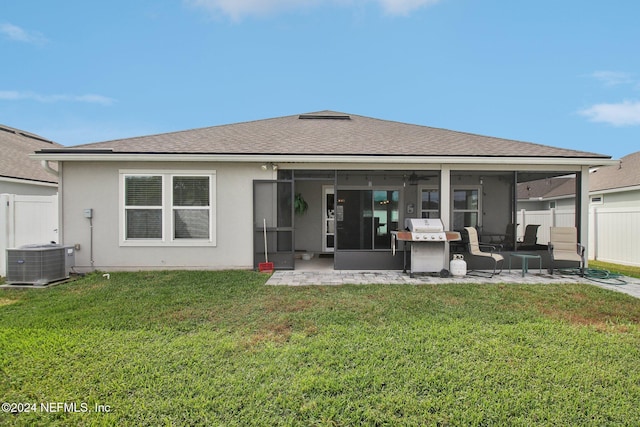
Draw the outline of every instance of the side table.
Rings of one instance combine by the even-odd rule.
[[[537,259],[539,264],[539,273],[541,273],[541,256],[536,254],[519,252],[513,252],[509,254],[509,272],[511,272],[511,263],[512,257],[521,258],[521,263],[522,276],[523,278],[528,271],[528,267],[529,260],[533,259]]]

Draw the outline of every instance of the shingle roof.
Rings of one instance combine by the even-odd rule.
[[[0,124],[0,149],[2,153],[0,157],[0,176],[7,178],[22,179],[50,183],[58,183],[57,177],[45,171],[41,166],[39,161],[30,159],[28,156],[38,150],[44,149],[59,148],[63,146],[36,135]]]
[[[225,154],[342,155],[463,156],[601,158],[608,160],[609,156],[530,143],[404,123],[330,111],[296,115],[139,137],[76,146],[72,149],[113,149],[115,153],[126,153]]]
[[[589,176],[589,191],[593,192],[616,189],[621,189],[640,186],[640,151],[627,155],[621,159],[618,165],[601,167],[592,172]],[[575,195],[575,177],[555,177],[557,178],[544,179],[520,183],[517,185],[517,199],[541,198],[548,199],[571,195]]]
[[[590,191],[598,191],[636,186],[640,186],[640,151],[621,157],[619,165],[602,167],[598,169],[590,175]]]
[[[534,198],[541,198],[546,199],[563,197],[564,196],[575,195],[576,187],[575,177],[555,177],[551,178],[535,180],[526,182],[518,183],[517,188],[517,200],[524,200]]]

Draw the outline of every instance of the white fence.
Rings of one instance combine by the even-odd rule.
[[[636,266],[640,266],[640,207],[631,207],[627,208],[591,208],[589,215],[589,253],[590,259],[596,259],[601,261]]]
[[[539,211],[526,211],[525,209],[518,211],[516,221],[518,225],[517,232],[518,241],[522,241],[526,225],[531,224],[536,224],[540,225],[537,237],[537,244],[545,245],[550,241],[549,227],[575,226],[575,210],[564,210],[554,209]]]
[[[58,196],[28,196],[8,194],[0,194],[0,276],[6,276],[6,249],[18,247],[28,244],[44,244],[53,241],[58,242]]]
[[[640,207],[620,208],[592,208],[589,212],[589,236],[588,253],[589,259],[626,265],[640,266]],[[517,234],[518,240],[522,239],[526,225],[531,224],[539,224],[537,243],[542,244],[547,244],[549,240],[549,228],[556,226],[575,226],[575,214],[573,210],[561,210],[552,209],[541,211],[532,211],[520,210],[517,214],[517,221],[518,225]]]

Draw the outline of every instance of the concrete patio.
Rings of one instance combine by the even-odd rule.
[[[458,278],[453,277],[443,278],[429,274],[417,275],[413,278],[401,271],[371,271],[327,270],[321,269],[313,270],[299,270],[275,271],[267,281],[266,285],[303,286],[321,285],[372,284],[388,284],[392,285],[405,284],[413,285],[434,284],[496,284],[500,283],[519,284],[535,284],[544,285],[549,284],[582,283],[598,286],[603,288],[628,294],[640,299],[640,279],[625,277],[612,280],[591,279],[572,274],[558,274],[550,275],[543,269],[541,274],[537,269],[531,270],[523,277],[520,270],[504,271],[500,274],[492,277],[483,277],[470,274],[464,277]]]

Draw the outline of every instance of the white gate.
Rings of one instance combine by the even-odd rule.
[[[6,249],[19,247],[28,244],[43,244],[53,242],[58,242],[58,196],[29,196],[9,194],[0,194],[0,276],[6,276]]]

